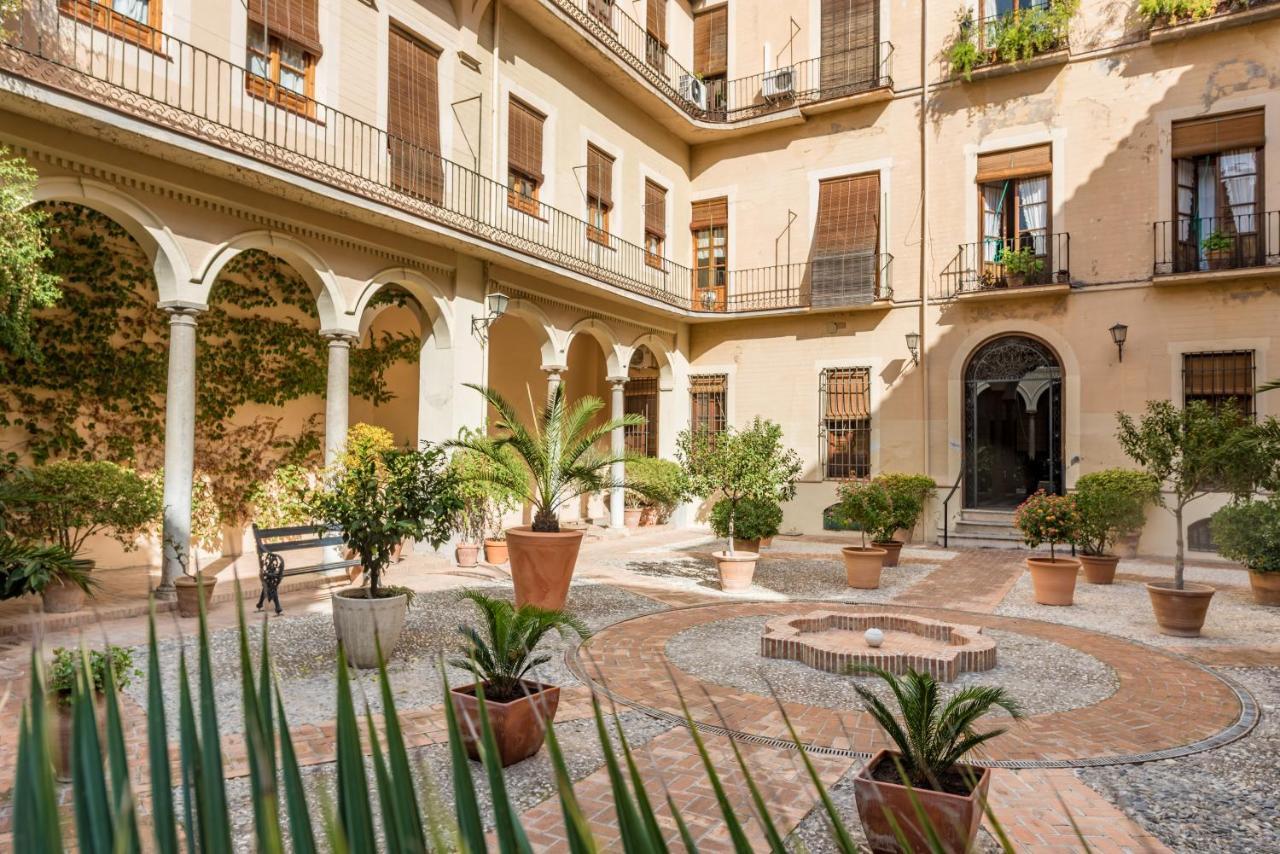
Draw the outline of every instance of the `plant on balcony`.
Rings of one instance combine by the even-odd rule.
[[[966,80],[971,80],[973,70],[984,63],[986,56],[978,46],[977,31],[972,11],[966,7],[957,14],[957,30],[950,43],[946,55],[953,74],[958,74]]]
[[[1163,24],[1170,25],[1202,19],[1214,15],[1219,5],[1219,0],[1139,0],[1137,10],[1139,15],[1151,24]],[[1237,1],[1236,5],[1246,5]]]
[[[1019,287],[1031,282],[1037,281],[1045,268],[1044,261],[1036,253],[1033,247],[1028,246],[1017,249],[1011,249],[1002,253],[999,260],[1004,269],[1007,282],[1012,287]]]
[[[947,57],[953,71],[969,80],[975,68],[992,63],[1011,63],[1025,61],[1060,47],[1067,37],[1071,20],[1078,9],[1079,0],[1052,0],[1048,5],[1014,10],[990,22],[975,22],[969,10],[962,10],[958,17],[958,29],[947,50]],[[986,28],[981,39],[984,43],[980,46],[979,28]]]

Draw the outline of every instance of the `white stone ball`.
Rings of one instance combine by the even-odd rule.
[[[878,628],[869,628],[864,633],[864,638],[869,647],[876,648],[881,646],[884,640],[884,634],[882,630]]]

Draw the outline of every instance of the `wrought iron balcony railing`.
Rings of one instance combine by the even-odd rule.
[[[888,42],[870,44],[796,63],[755,75],[727,80],[703,80],[672,57],[666,48],[650,36],[646,29],[611,0],[542,0],[566,13],[691,117],[709,122],[730,123],[790,108],[842,98],[872,90],[892,87],[891,67],[892,45]]]
[[[1266,6],[1278,4],[1280,0],[1218,0],[1208,10],[1193,16],[1185,14],[1175,21],[1171,20],[1169,14],[1163,11],[1154,11],[1142,16],[1151,24],[1158,27],[1174,27],[1209,19],[1223,17]]]
[[[960,64],[966,74],[976,69],[1010,62],[1023,61],[1068,47],[1070,19],[1062,0],[1023,0],[1016,9],[975,20],[970,14],[962,18],[951,52],[952,66]],[[963,62],[957,63],[957,58],[965,56]],[[963,49],[970,45],[968,53]]]
[[[1256,268],[1280,265],[1280,210],[1261,213],[1242,213],[1222,218],[1210,217],[1187,217],[1155,223],[1155,276]]]
[[[893,256],[887,253],[857,253],[819,257],[803,262],[729,271],[718,278],[713,271],[695,271],[694,308],[699,310],[737,312],[765,311],[795,304],[822,308],[867,305],[892,299],[891,272]]]
[[[1068,284],[1070,280],[1069,261],[1070,237],[1068,233],[1027,232],[1016,238],[990,238],[974,243],[960,245],[956,256],[941,275],[941,297],[952,298],[964,295],[1051,284]]]
[[[695,291],[695,270],[664,258],[656,259],[642,246],[592,229],[585,220],[539,202],[514,204],[509,187],[443,156],[315,100],[282,92],[237,64],[141,23],[121,29],[107,6],[87,0],[31,0],[0,42],[0,71],[68,94],[229,152],[250,158],[399,210],[483,241],[685,311],[708,311]],[[840,297],[840,290],[813,292],[807,264],[728,272],[725,292],[710,311],[755,311],[804,308]],[[850,305],[865,300],[865,289],[853,288],[843,293]],[[71,15],[59,10],[69,3]]]

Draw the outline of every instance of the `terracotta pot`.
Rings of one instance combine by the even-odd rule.
[[[1208,608],[1215,589],[1209,585],[1186,581],[1182,590],[1175,589],[1173,582],[1151,582],[1146,585],[1152,604],[1155,617],[1162,634],[1178,637],[1199,637],[1206,618]]]
[[[767,537],[760,538],[759,543],[759,548],[763,549],[772,547],[774,537],[771,535]]]
[[[348,588],[334,592],[332,597],[333,617],[337,639],[342,643],[348,661],[354,668],[367,669],[376,667],[378,663],[378,646],[379,642],[384,659],[390,659],[403,629],[408,601],[404,594],[374,599],[368,598],[366,588]]]
[[[1115,555],[1090,555],[1080,554],[1079,560],[1084,571],[1086,581],[1092,584],[1109,585],[1113,583],[1119,558]]]
[[[216,575],[210,575],[202,572],[196,577],[184,575],[177,578],[174,583],[176,591],[178,612],[180,616],[190,618],[199,616],[201,596],[203,597],[206,613],[210,608],[217,581]]]
[[[726,552],[716,552],[712,555],[716,562],[719,575],[721,590],[726,591],[740,591],[748,589],[751,585],[756,564],[759,557],[758,553],[747,551],[739,551],[736,546],[733,556]]]
[[[55,577],[41,593],[44,613],[51,614],[71,613],[80,610],[83,606],[86,596],[85,591],[77,585]]]
[[[744,551],[758,554],[761,547],[761,542],[760,538],[747,539],[734,537],[734,551]]]
[[[1074,591],[1080,567],[1080,561],[1070,558],[1049,558],[1027,557],[1026,563],[1031,573],[1035,601],[1040,605],[1061,606],[1069,606],[1073,604]]]
[[[56,781],[66,783],[72,780],[71,760],[71,751],[73,728],[73,718],[71,705],[65,705],[50,697],[50,709],[53,715],[56,741],[53,762]],[[95,720],[97,726],[100,746],[105,746],[105,706],[101,695],[95,694],[94,699]]]
[[[651,506],[647,506],[642,509],[640,520],[640,527],[654,526],[658,524],[658,511],[656,507]]]
[[[500,540],[486,539],[484,543],[484,553],[486,563],[493,564],[502,564],[507,562],[508,558],[508,548],[505,540]]]
[[[891,567],[895,567],[899,565],[900,553],[903,547],[904,543],[897,540],[890,540],[888,541],[873,541],[872,545],[877,548],[883,549],[886,553],[882,566]]]
[[[486,699],[486,709],[497,745],[500,762],[503,767],[517,763],[537,753],[542,745],[547,722],[553,720],[558,706],[560,690],[558,686],[525,681],[529,694],[507,703],[499,703]],[[476,695],[476,684],[451,689],[450,696],[454,710],[457,715],[467,753],[474,761],[480,759],[477,743],[480,733],[479,701]]]
[[[623,514],[625,527],[632,528],[640,527],[643,508],[625,508]]]
[[[902,851],[894,830],[895,822],[909,844],[908,851],[934,851],[919,816],[922,812],[941,844],[940,850],[947,852],[963,852],[971,850],[982,818],[991,776],[991,769],[957,764],[956,769],[971,771],[978,782],[966,796],[905,786],[875,779],[871,772],[882,762],[892,762],[893,753],[882,749],[859,772],[854,780],[855,799],[859,815],[870,849],[877,854]]]
[[[1261,572],[1249,571],[1251,588],[1256,602],[1261,605],[1280,606],[1280,572]]]
[[[457,565],[461,568],[475,568],[478,564],[480,549],[480,545],[459,543],[455,547],[455,558]]]
[[[509,550],[516,605],[532,604],[545,609],[560,610],[564,607],[583,536],[582,530],[552,533],[534,532],[528,525],[507,530],[507,542]]]
[[[887,552],[884,548],[874,547],[846,546],[841,549],[846,569],[846,577],[848,586],[861,589],[875,589],[879,587],[881,571]]]

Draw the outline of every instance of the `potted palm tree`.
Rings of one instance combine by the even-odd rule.
[[[1079,558],[1087,581],[1094,584],[1112,584],[1119,558],[1112,550],[1118,542],[1140,530],[1145,522],[1147,508],[1159,501],[1159,484],[1145,472],[1116,468],[1085,474],[1077,482],[1074,497],[1080,517],[1079,543],[1081,551]]]
[[[888,494],[891,513],[885,527],[875,533],[876,537],[872,542],[872,546],[883,549],[887,552],[882,565],[888,567],[897,566],[904,542],[895,537],[901,531],[909,539],[923,511],[927,498],[936,488],[936,482],[926,475],[914,474],[886,473],[877,476],[874,481],[882,486]]]
[[[461,722],[466,751],[474,759],[480,759],[477,743],[481,725],[478,694],[482,693],[497,745],[501,764],[505,767],[534,755],[541,747],[547,723],[554,719],[559,699],[559,687],[529,680],[530,671],[552,659],[548,653],[534,653],[543,636],[553,630],[567,638],[571,632],[584,639],[590,634],[583,622],[564,611],[543,609],[533,605],[515,606],[507,600],[494,598],[475,590],[462,590],[458,595],[460,600],[473,602],[483,618],[482,629],[467,625],[458,627],[465,643],[450,664],[468,671],[476,677],[477,683],[450,689],[450,701]]]
[[[41,594],[44,613],[69,613],[81,609],[86,595],[91,595],[97,583],[86,568],[62,546],[25,543],[6,533],[0,532],[0,599],[16,598],[30,594]]]
[[[856,526],[861,536],[861,546],[845,546],[841,550],[845,565],[847,583],[851,588],[874,589],[879,587],[881,573],[887,550],[868,543],[868,534],[880,532],[895,524],[889,492],[877,481],[854,481],[843,482],[838,491],[839,501],[836,512],[845,524]]]
[[[1031,574],[1035,601],[1041,605],[1068,606],[1073,604],[1075,586],[1081,562],[1074,558],[1057,556],[1056,549],[1059,545],[1078,542],[1080,526],[1080,515],[1073,497],[1054,495],[1039,489],[1015,510],[1014,524],[1021,532],[1027,546],[1035,549],[1047,543],[1050,549],[1050,557],[1030,556],[1025,560]]]
[[[861,770],[854,780],[855,802],[872,851],[903,851],[898,835],[900,830],[908,851],[936,851],[957,852],[970,851],[983,815],[992,769],[962,764],[962,760],[979,746],[1007,731],[1002,728],[979,732],[974,728],[980,718],[999,707],[1015,719],[1023,717],[1019,704],[1000,687],[967,686],[943,703],[934,677],[911,670],[901,678],[880,668],[861,666],[854,673],[874,675],[885,681],[897,702],[898,714],[866,686],[853,684],[867,710],[892,741],[895,750],[880,750]]]

